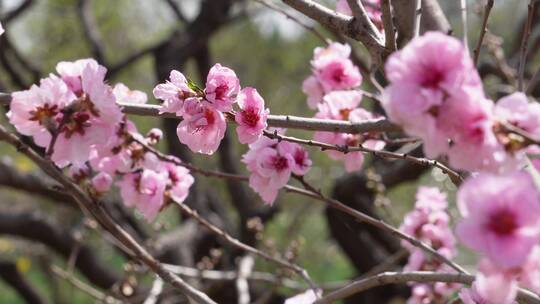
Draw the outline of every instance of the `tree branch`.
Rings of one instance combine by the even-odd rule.
[[[89,281],[103,289],[110,289],[116,282],[120,281],[121,276],[99,261],[95,255],[95,250],[85,245],[81,244],[63,227],[56,226],[54,223],[36,213],[22,213],[12,214],[0,213],[0,234],[17,236],[25,238],[29,240],[41,243],[52,249],[67,260],[75,247],[80,246],[78,257],[74,265]]]
[[[341,33],[363,43],[372,56],[375,62],[379,63],[387,56],[389,52],[384,46],[380,35],[373,24],[366,15],[361,13],[361,10],[356,12],[358,13],[355,17],[351,17],[340,14],[320,4],[311,0],[283,0],[283,2],[302,13],[334,31]]]
[[[351,283],[351,284],[339,290],[333,292],[325,296],[321,299],[315,302],[315,304],[326,304],[346,298],[354,294],[379,286],[390,284],[403,284],[411,282],[428,283],[440,282],[451,283],[457,283],[469,285],[474,281],[474,276],[461,273],[440,273],[425,271],[419,271],[415,272],[387,272],[383,273]],[[520,289],[518,293],[518,298],[526,303],[540,303],[540,298],[527,290]]]
[[[1,18],[0,21],[3,25],[5,25],[9,23],[23,13],[34,4],[34,0],[23,0],[20,5],[6,14],[6,15]]]
[[[188,297],[200,303],[215,304],[207,295],[196,289],[191,286],[174,274],[168,271],[152,256],[124,230],[113,221],[101,207],[103,203],[93,200],[59,170],[48,160],[44,159],[16,136],[10,133],[2,126],[0,126],[0,139],[17,148],[19,152],[27,156],[39,167],[51,177],[61,184],[69,194],[73,196],[83,211],[93,218],[107,231],[116,239],[129,250],[132,257],[140,261],[164,280],[176,288]]]
[[[317,131],[322,131],[355,134],[369,132],[389,132],[400,131],[399,127],[385,119],[380,119],[356,123],[346,121],[311,118],[301,117],[289,115],[268,115],[267,122],[270,127],[281,128],[287,128]],[[149,116],[167,118],[179,119],[175,113],[159,113],[162,106],[149,104],[140,104],[118,103],[124,113],[143,116]],[[11,99],[9,94],[5,94],[0,93],[0,104],[8,105]]]
[[[482,27],[478,41],[476,47],[474,51],[474,64],[477,65],[483,40],[487,30],[489,16],[494,3],[494,0],[488,0],[484,8]]]
[[[180,6],[173,0],[165,0],[165,1],[169,7],[170,7],[177,19],[178,20],[183,23],[187,23],[188,21],[181,10]]]
[[[86,38],[90,45],[90,50],[93,56],[98,62],[106,64],[106,60],[104,52],[105,49],[102,43],[98,27],[93,17],[92,13],[91,4],[93,2],[86,0],[79,0],[77,5],[77,9],[81,23],[84,34]]]

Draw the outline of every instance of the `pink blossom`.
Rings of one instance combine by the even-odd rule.
[[[321,86],[318,80],[315,76],[310,76],[305,79],[302,85],[302,90],[308,97],[307,102],[310,109],[316,109],[318,104],[322,101],[324,94],[323,88]]]
[[[520,283],[525,287],[531,290],[536,293],[540,293],[540,245],[536,245],[531,251],[525,263],[522,267],[522,270],[519,279]]]
[[[467,108],[459,105],[461,98],[451,98],[455,92],[461,92],[460,97],[466,97],[470,100],[485,99],[480,78],[467,51],[459,40],[437,32],[428,32],[422,36],[414,39],[403,49],[392,54],[385,65],[386,74],[391,83],[385,90],[382,100],[383,105],[390,120],[402,126],[408,134],[421,137],[425,142],[424,150],[427,156],[432,158],[446,152],[448,148],[448,139],[456,135],[446,128],[444,123],[439,122],[439,118],[451,118],[458,123],[461,117],[450,116],[444,111],[448,108],[452,109]],[[464,95],[469,93],[470,97]]]
[[[266,120],[269,110],[264,108],[264,99],[259,94],[255,88],[247,87],[242,90],[238,96],[237,100],[240,110],[235,116],[235,120],[238,125],[236,129],[240,143],[245,144],[249,144],[254,142],[261,137],[263,131],[267,126]]]
[[[280,142],[277,146],[278,150],[281,155],[290,155],[294,161],[291,164],[291,170],[293,174],[300,175],[305,175],[309,170],[311,168],[312,162],[309,158],[308,152],[301,146],[299,144],[287,142]]]
[[[210,70],[207,78],[205,92],[206,101],[207,99],[217,111],[228,111],[232,110],[232,105],[236,100],[237,95],[240,90],[240,85],[239,80],[234,71],[230,68],[224,67],[219,64],[215,64]]]
[[[474,288],[480,298],[491,304],[510,304],[515,303],[514,301],[516,297],[518,285],[515,276],[510,272],[500,269],[494,265],[489,260],[483,259],[479,265],[479,272],[474,283]]]
[[[523,265],[535,244],[539,242],[540,222],[540,202],[537,191],[530,176],[523,172],[517,172],[500,176],[484,173],[468,180],[460,187],[457,197],[458,208],[463,217],[456,227],[456,232],[461,241],[467,246],[485,255],[497,266],[507,268],[515,267]]]
[[[249,146],[249,151],[243,155],[242,160],[246,165],[250,173],[249,184],[252,189],[260,195],[264,202],[268,204],[273,204],[280,189],[286,185],[292,173],[300,175],[306,174],[312,164],[308,157],[307,152],[299,145],[287,142],[279,142],[262,137]]]
[[[105,145],[96,146],[91,153],[89,161],[94,170],[107,173],[113,175],[120,173],[126,173],[143,168],[157,169],[160,163],[157,157],[152,153],[145,151],[142,145],[136,142],[131,140],[132,137],[151,146],[157,144],[157,139],[150,136],[144,137],[137,131],[135,124],[131,121],[126,119],[125,121],[118,125],[115,132],[115,136],[112,136]]]
[[[472,171],[490,171],[494,172],[501,171],[506,165],[510,169],[515,169],[503,146],[499,142],[493,131],[494,126],[494,122],[492,113],[493,109],[493,105],[492,101],[485,99],[482,92],[471,87],[467,87],[453,91],[451,95],[440,108],[441,115],[437,118],[437,128],[446,134],[446,136],[452,140],[452,146],[448,148],[449,163],[453,168]]]
[[[153,128],[147,132],[146,137],[147,140],[150,145],[156,145],[163,137],[163,132],[161,129],[155,128]]]
[[[124,103],[145,104],[147,101],[147,96],[144,92],[136,90],[130,90],[127,86],[122,83],[117,83],[113,89],[113,93],[115,97],[117,102]]]
[[[62,61],[57,64],[56,69],[58,73],[72,91],[74,93],[79,97],[80,97],[82,93],[82,85],[81,78],[84,69],[89,66],[92,70],[97,70],[97,73],[102,74],[104,78],[106,72],[105,68],[99,65],[94,59],[89,58],[87,59],[80,59],[73,62]]]
[[[184,115],[184,120],[178,125],[177,134],[180,141],[185,144],[193,151],[199,153],[207,154],[211,155],[215,152],[224,136],[226,129],[226,122],[222,113],[209,106],[200,103],[196,103],[188,109]]]
[[[146,169],[141,172],[130,173],[126,174],[118,184],[124,204],[128,207],[135,207],[143,214],[148,221],[152,221],[164,205],[164,195],[167,184],[168,178],[166,174],[154,172],[156,171]]]
[[[415,208],[410,212],[405,215],[403,223],[399,229],[403,232],[427,244],[436,250],[440,254],[450,259],[454,258],[456,254],[455,239],[449,226],[450,221],[446,209],[448,205],[446,195],[437,188],[429,187],[419,187],[416,196]],[[431,303],[437,299],[446,298],[458,288],[454,284],[442,283],[435,284],[414,284],[412,295],[407,303]],[[403,246],[410,252],[409,259],[404,268],[405,271],[431,270],[439,272],[453,272],[453,270],[438,261],[426,256],[424,252],[416,247],[407,242],[403,242]]]
[[[193,91],[188,84],[186,77],[180,72],[176,70],[172,70],[170,73],[169,78],[165,83],[158,84],[153,91],[154,97],[163,101],[162,107],[160,111],[163,112],[175,113],[178,115],[183,115],[183,104],[186,99],[197,97],[197,92]]]
[[[166,161],[163,165],[168,175],[168,195],[177,203],[181,203],[188,197],[190,187],[194,183],[194,179],[190,173],[190,171],[184,167],[175,165],[175,164]]]
[[[349,5],[348,4],[347,0],[338,0],[336,4],[336,11],[340,13],[345,15],[352,16],[352,11]]]
[[[101,193],[109,191],[112,185],[113,181],[112,177],[108,174],[103,172],[101,172],[92,178],[91,182],[93,187],[97,192]]]
[[[361,84],[362,78],[358,68],[354,65],[350,59],[337,56],[325,56],[312,62],[314,74],[317,78],[321,86],[325,92],[328,92],[336,90],[344,90],[353,88],[358,86]]]
[[[111,87],[104,83],[104,79],[106,71],[103,67],[94,65],[92,60],[74,62],[72,67],[80,67],[85,64],[79,76],[81,87],[77,94],[80,97],[71,104],[75,112],[68,114],[67,120],[61,127],[57,142],[51,158],[58,165],[62,167],[68,164],[82,164],[88,160],[92,149],[95,145],[104,144],[113,136],[117,126],[121,122],[123,115],[119,107],[116,103]],[[66,62],[65,65],[70,66]]]
[[[325,94],[335,90],[348,90],[361,85],[362,77],[358,69],[349,58],[351,50],[349,45],[337,43],[335,42],[324,48],[319,47],[314,50],[314,56],[311,64],[313,75],[306,78],[303,84],[303,90],[308,96],[308,105],[313,109],[320,102]]]
[[[497,278],[491,278],[492,282],[495,286],[491,286],[486,285],[485,276],[480,283],[481,287],[480,292],[478,286],[479,285],[477,281],[473,283],[470,289],[463,288],[459,293],[459,297],[463,304],[507,304],[517,304],[517,301],[512,300],[515,294],[516,287],[515,282],[505,285],[500,286],[501,282],[497,282]],[[488,298],[484,298],[480,293],[493,292],[489,298],[495,298],[495,301],[488,300]],[[490,289],[496,289],[494,290],[488,290]]]
[[[314,54],[313,59],[311,63],[314,67],[318,67],[318,62],[322,62],[326,59],[334,57],[340,57],[345,59],[350,57],[351,52],[351,48],[349,44],[344,44],[333,42],[331,44],[325,47],[318,47],[314,49]]]
[[[318,105],[318,111],[315,116],[316,118],[338,120],[347,120],[353,122],[362,122],[376,119],[373,114],[363,109],[356,107],[361,103],[362,93],[358,91],[334,91],[324,96],[323,102]],[[349,134],[329,132],[315,132],[314,137],[315,140],[335,145],[344,146],[359,146],[360,144],[365,147],[376,150],[381,150],[386,144],[382,141],[373,139],[370,133],[360,134]],[[348,172],[352,172],[361,169],[363,164],[364,156],[362,152],[356,152],[344,153],[337,151],[328,151],[326,152],[332,159],[339,160],[343,160],[345,164],[345,168]]]
[[[455,255],[455,239],[449,227],[449,217],[446,211],[447,204],[446,194],[436,188],[428,187],[419,187],[416,196],[415,209],[405,215],[403,223],[400,227],[400,230],[432,246],[442,254],[446,255],[449,259]],[[403,245],[410,250],[414,250],[417,248],[403,241]]]
[[[355,67],[349,58],[351,51],[351,47],[346,44],[341,44],[335,42],[326,47],[318,47],[313,52],[313,60],[311,60],[311,67],[314,74],[307,78],[302,85],[302,90],[308,97],[308,104],[310,108],[316,108],[318,103],[322,101],[324,94],[328,93],[335,90],[348,90],[360,85],[362,81],[362,76],[356,66]]]
[[[280,188],[287,184],[290,177],[294,159],[288,154],[282,155],[274,148],[267,147],[256,151],[249,151],[245,156],[243,160],[248,166],[248,170],[250,170],[250,175],[249,184],[256,192],[260,194],[264,201],[269,204],[272,204],[275,199]],[[251,152],[257,155],[251,155],[250,152]]]
[[[64,108],[74,100],[75,96],[61,79],[51,74],[48,78],[42,79],[39,86],[33,85],[29,90],[16,92],[12,93],[12,100],[10,104],[10,110],[7,115],[10,121],[21,134],[33,137],[36,144],[42,147],[48,147],[51,140],[51,131],[58,128],[59,119]]]
[[[494,114],[497,119],[510,124],[523,130],[538,140],[540,139],[540,105],[536,102],[529,102],[525,94],[517,92],[500,99],[495,105]]]

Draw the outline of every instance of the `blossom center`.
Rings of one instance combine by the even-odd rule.
[[[64,125],[61,131],[65,133],[65,138],[70,138],[73,134],[77,133],[81,135],[85,135],[85,128],[89,127],[90,125],[89,121],[90,119],[90,115],[86,112],[78,112],[73,114],[69,122]]]
[[[341,83],[345,77],[345,73],[343,68],[338,68],[333,71],[332,76],[331,76],[334,81],[338,83]]]
[[[228,86],[224,84],[219,86],[215,89],[215,98],[219,100],[224,99],[226,97],[225,95],[228,89]]]
[[[29,112],[31,116],[30,115],[30,120],[35,121],[37,121],[40,125],[44,125],[48,121],[59,113],[57,105],[50,105],[46,103],[42,106],[40,106],[36,108],[36,109]]]
[[[209,109],[205,109],[205,111],[204,116],[207,122],[207,125],[213,125],[215,121],[215,117],[214,113],[210,110]]]
[[[256,109],[250,108],[242,112],[242,122],[249,126],[250,127],[256,127],[258,122],[260,119],[260,117],[257,111],[254,110]]]
[[[282,156],[275,156],[272,160],[272,164],[274,168],[278,171],[281,171],[287,168],[288,168],[288,163],[286,158]]]
[[[424,68],[423,78],[421,82],[421,86],[425,88],[436,89],[438,89],[440,84],[444,79],[444,73],[436,69],[426,68],[425,70]]]
[[[490,217],[488,224],[488,229],[494,232],[499,235],[504,236],[512,234],[518,227],[515,216],[513,213],[508,210],[498,210],[497,212],[493,213]]]

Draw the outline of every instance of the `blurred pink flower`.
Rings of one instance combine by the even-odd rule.
[[[515,302],[518,286],[515,276],[511,272],[500,269],[494,265],[488,259],[483,259],[479,264],[479,272],[476,276],[474,284],[474,289],[477,293],[480,299],[484,299],[487,303],[494,304],[511,304]]]
[[[240,111],[236,113],[235,120],[238,125],[236,129],[239,142],[243,144],[249,144],[254,142],[261,137],[263,131],[267,126],[266,120],[269,110],[265,108],[264,99],[259,94],[255,88],[247,87],[242,90],[238,96],[237,101],[240,108]]]
[[[519,267],[525,262],[535,244],[539,243],[540,229],[540,203],[539,196],[531,177],[525,172],[516,172],[511,174],[499,176],[485,173],[469,179],[460,187],[457,197],[457,204],[462,217],[456,228],[456,233],[461,241],[469,247],[485,255],[497,266],[503,268]]]
[[[463,94],[470,94],[472,100],[485,99],[480,78],[467,51],[459,40],[437,32],[428,32],[422,36],[414,39],[403,49],[392,54],[385,65],[385,70],[388,78],[391,83],[385,90],[382,100],[382,104],[390,120],[402,126],[408,134],[421,137],[424,141],[424,151],[428,157],[433,158],[446,152],[449,146],[448,142],[454,135],[444,122],[439,122],[439,119],[450,118],[459,123],[461,117],[450,116],[446,113],[447,109],[460,108],[461,98],[452,99],[452,95],[457,91]]]
[[[539,139],[540,139],[540,104],[531,101],[530,103],[526,95],[520,92],[517,92],[502,98],[496,103],[494,113],[497,119],[502,120],[515,126],[525,131]]]
[[[337,90],[344,90],[351,89],[360,85],[362,80],[362,77],[358,68],[354,65],[350,59],[338,56],[324,56],[311,62],[314,70],[314,74],[323,89],[326,93]]]
[[[164,195],[167,184],[168,178],[166,174],[156,172],[152,170],[144,169],[146,170],[126,174],[118,183],[122,200],[127,207],[135,207],[143,214],[148,221],[152,221],[160,211],[164,204]]]
[[[100,172],[92,178],[91,182],[93,187],[97,192],[102,193],[109,191],[111,187],[113,182],[113,178],[109,174],[102,172]]]
[[[315,76],[310,76],[304,80],[302,86],[302,91],[308,96],[307,101],[309,108],[316,109],[318,104],[322,101],[324,94],[323,88],[321,86],[318,80]]]
[[[103,79],[106,72],[105,68],[99,65],[94,59],[89,58],[87,59],[80,59],[73,62],[69,62],[65,61],[60,62],[56,65],[56,69],[58,73],[75,95],[76,94],[79,98],[82,94],[82,82],[81,78],[84,70],[88,67],[93,70],[97,70],[97,73],[103,74]]]
[[[174,164],[170,162],[163,162],[162,165],[164,170],[166,170],[168,179],[167,189],[167,193],[176,203],[180,203],[184,202],[188,195],[190,187],[194,183],[194,179],[190,172],[187,168],[180,166]]]
[[[307,94],[308,98],[308,104],[310,108],[316,108],[317,104],[321,102],[325,94],[338,90],[348,90],[361,85],[362,77],[358,69],[349,58],[351,51],[350,45],[342,44],[335,42],[326,47],[319,47],[314,50],[314,56],[311,61],[312,75],[304,80],[302,88],[303,92]]]
[[[147,101],[147,94],[141,91],[136,90],[132,90],[122,83],[117,83],[113,89],[113,93],[115,97],[117,102],[124,103],[145,104]]]
[[[361,101],[362,97],[362,93],[358,91],[333,91],[325,96],[322,103],[318,104],[318,111],[315,115],[316,118],[338,120],[344,120],[358,123],[377,119],[372,113],[361,108],[357,108]],[[384,141],[370,138],[372,137],[369,133],[359,134],[350,134],[318,131],[313,134],[315,140],[334,145],[345,146],[345,145],[353,147],[361,145],[368,149],[381,150],[385,145]],[[344,153],[337,151],[330,151],[325,151],[332,159],[344,161],[346,172],[352,172],[361,169],[363,164],[364,156],[362,152],[356,152]]]
[[[522,267],[519,279],[520,284],[536,293],[540,293],[540,244],[537,244],[531,251],[525,263]]]

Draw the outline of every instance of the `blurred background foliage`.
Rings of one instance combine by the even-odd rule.
[[[223,27],[211,40],[211,60],[233,68],[240,77],[242,86],[255,86],[265,99],[272,113],[311,116],[314,112],[308,109],[301,88],[302,81],[309,73],[309,63],[314,48],[320,45],[320,40],[283,16],[254,3],[249,6],[247,16]],[[281,211],[265,228],[262,248],[284,252],[293,243],[298,245],[298,263],[307,268],[313,278],[321,283],[348,279],[355,273],[350,263],[328,236],[326,222],[322,214],[323,206],[298,196],[282,194],[278,201]],[[83,35],[76,8],[77,0],[39,0],[31,9],[7,28],[7,34],[24,55],[35,65],[47,72],[53,72],[58,61],[90,57],[89,46]],[[135,51],[158,42],[181,27],[164,1],[150,0],[94,0],[91,4],[106,51],[106,57],[113,63]],[[21,272],[25,273],[45,296],[64,299],[66,303],[92,303],[94,300],[47,272],[47,265],[52,263],[66,268],[65,261],[42,246],[0,235],[0,256],[12,258]],[[0,188],[0,210],[43,210],[62,224],[81,226],[80,214],[69,208],[59,208],[53,203],[8,189]],[[430,171],[416,182],[403,184],[386,194],[390,200],[390,209],[398,221],[412,206],[416,189],[419,184],[438,186],[449,192],[449,198],[453,207],[455,187],[439,172]],[[511,1],[498,1],[490,19],[491,31],[504,38],[505,48],[514,43],[519,18],[513,18],[514,14],[522,15],[527,1],[515,0]],[[156,83],[154,62],[152,56],[145,56],[116,75],[110,83],[123,82],[131,88],[147,92],[150,103],[155,103],[151,92]],[[331,160],[323,153],[310,149],[314,165],[307,177],[310,182],[321,187],[325,191],[329,191],[335,179],[344,173],[342,165]],[[98,253],[111,267],[121,270],[124,260],[96,232],[80,228],[83,240],[100,249]],[[27,172],[34,170],[31,162],[0,143],[0,157],[8,158],[21,170]],[[157,233],[169,229],[178,223],[177,214],[174,210],[167,210],[153,223],[149,224]],[[461,35],[458,1],[440,1],[454,26],[456,36]],[[471,46],[476,42],[480,20],[476,1],[469,1],[471,8],[469,13],[470,39]],[[22,303],[13,291],[0,280],[0,303]],[[159,119],[132,117],[142,132],[159,125]],[[180,4],[191,18],[198,10],[198,0],[179,0]],[[216,168],[216,157],[197,156],[195,161],[199,166]],[[220,196],[229,197],[221,180],[201,178],[200,182],[207,183],[220,190]],[[1,13],[19,4],[17,0],[5,0],[1,2]],[[189,62],[183,72],[195,79],[197,74],[193,62]],[[14,87],[7,75],[0,73],[0,81],[7,84],[7,91]],[[272,271],[274,266],[259,262],[256,269]],[[471,256],[463,254],[458,258],[462,262],[471,262]],[[292,132],[292,134],[310,137],[309,132]],[[242,154],[247,148],[237,144],[236,150]],[[261,205],[261,201],[257,199],[252,204]],[[229,199],[224,199],[223,204],[229,204]],[[3,115],[0,121],[5,122]]]

